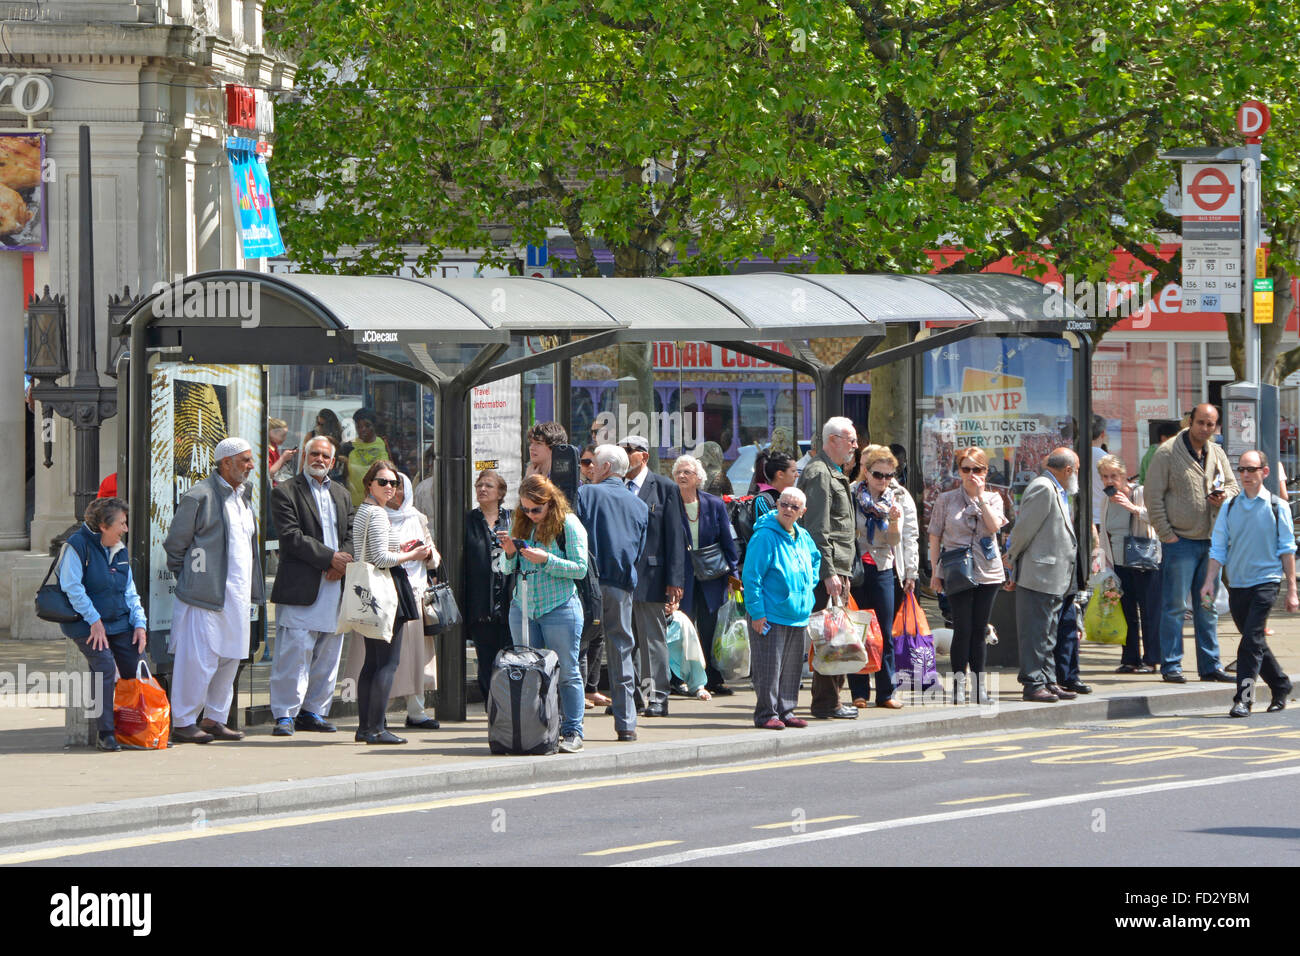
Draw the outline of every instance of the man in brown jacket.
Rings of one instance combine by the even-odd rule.
[[[1162,671],[1165,682],[1186,683],[1182,672],[1184,611],[1190,598],[1194,611],[1194,628],[1198,673],[1202,681],[1234,682],[1220,667],[1216,612],[1201,605],[1198,585],[1206,580],[1211,534],[1220,506],[1240,490],[1226,453],[1213,439],[1220,419],[1216,407],[1208,403],[1195,406],[1189,426],[1160,446],[1150,461],[1144,493],[1150,521],[1162,541],[1162,616],[1160,628]]]
[[[824,609],[832,598],[842,597],[846,599],[856,553],[856,525],[846,469],[851,464],[857,448],[856,428],[849,418],[835,417],[827,420],[823,427],[821,449],[801,472],[797,487],[806,495],[806,511],[800,522],[810,535],[821,556],[820,580],[814,591],[814,612]],[[844,684],[844,676],[827,676],[814,673],[812,680],[811,714],[815,718],[855,719],[858,715],[856,707],[841,704],[839,693]]]

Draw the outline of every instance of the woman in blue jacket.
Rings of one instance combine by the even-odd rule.
[[[796,487],[784,489],[775,510],[760,517],[747,548],[743,574],[746,608],[751,628],[751,674],[756,695],[755,726],[778,731],[787,727],[807,727],[807,722],[794,716],[804,664],[805,634],[813,603],[813,590],[819,578],[821,557],[808,532],[796,523],[806,509],[806,495]]]
[[[59,583],[73,608],[82,616],[79,621],[59,625],[66,636],[74,642],[86,658],[98,680],[99,704],[103,707],[98,719],[98,748],[104,751],[120,751],[115,735],[114,708],[115,669],[124,678],[134,678],[147,641],[147,621],[133,581],[127,550],[122,540],[127,530],[127,505],[121,498],[94,499],[86,510],[83,526],[68,538],[59,569]]]
[[[687,572],[681,608],[694,624],[700,640],[706,663],[706,690],[713,696],[729,696],[734,692],[725,685],[712,657],[712,644],[718,612],[729,591],[728,578],[736,576],[738,568],[738,554],[729,523],[725,505],[720,497],[700,491],[706,475],[703,463],[691,455],[682,455],[673,463],[672,476],[680,491],[683,504],[682,517],[687,553]],[[689,553],[717,545],[727,569],[722,575],[709,579],[699,579]]]

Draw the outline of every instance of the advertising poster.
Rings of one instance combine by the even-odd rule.
[[[46,188],[43,174],[44,164],[45,138],[43,134],[22,134],[0,133],[0,251],[29,252],[45,252],[48,248],[46,205]]]
[[[935,497],[958,484],[954,456],[958,448],[974,445],[983,449],[989,460],[988,487],[1001,493],[1009,517],[1025,488],[1042,469],[1042,462],[1055,446],[1072,443],[1075,427],[1071,397],[1073,385],[1073,352],[1063,340],[1031,338],[975,338],[928,352],[922,359],[922,393],[920,410],[921,444],[917,457],[923,474],[923,528]]]
[[[471,391],[470,457],[473,469],[472,482],[479,472],[488,469],[496,470],[508,483],[508,507],[517,500],[517,490],[523,474],[522,447],[522,389],[520,376],[513,376],[506,379],[475,387]],[[475,503],[471,483],[470,494],[470,507]]]
[[[152,634],[169,634],[172,623],[175,581],[167,567],[164,545],[178,501],[194,483],[204,480],[217,467],[212,455],[218,442],[232,434],[250,441],[255,462],[264,465],[267,456],[260,440],[264,415],[261,370],[259,366],[173,365],[154,370],[151,379],[151,471],[149,517],[149,629]],[[255,463],[251,503],[256,515],[261,512],[260,473]],[[250,620],[258,615],[250,611]]]
[[[285,252],[278,225],[278,221],[271,193],[265,158],[249,150],[239,149],[227,149],[231,165],[231,178],[234,206],[239,220],[241,245],[244,256],[250,258],[279,256]]]

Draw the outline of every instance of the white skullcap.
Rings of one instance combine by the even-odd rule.
[[[242,438],[232,436],[224,439],[218,443],[214,452],[214,458],[218,461],[225,458],[235,456],[243,452],[252,450],[249,442]]]

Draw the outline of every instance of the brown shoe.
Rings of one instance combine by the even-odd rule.
[[[891,698],[877,704],[878,707],[895,710],[904,708],[904,703],[895,697],[891,697]]]
[[[1027,702],[1050,703],[1058,702],[1060,698],[1045,687],[1041,687],[1031,691],[1027,690],[1022,693],[1022,699]]]
[[[585,695],[587,701],[596,706],[608,706],[612,704],[612,700],[607,696],[599,692],[592,692]]]
[[[189,743],[204,744],[209,743],[214,739],[213,735],[204,732],[192,724],[187,726],[172,728],[170,739],[177,743]]]
[[[869,701],[864,698],[854,698],[852,704],[855,707],[859,709],[864,709],[870,706]]]
[[[1054,694],[1059,700],[1071,700],[1077,698],[1078,693],[1066,689],[1057,684],[1049,684],[1045,686],[1049,693]]]
[[[231,730],[226,725],[205,719],[199,723],[199,727],[210,735],[210,739],[229,741],[238,741],[244,738],[243,732]]]

